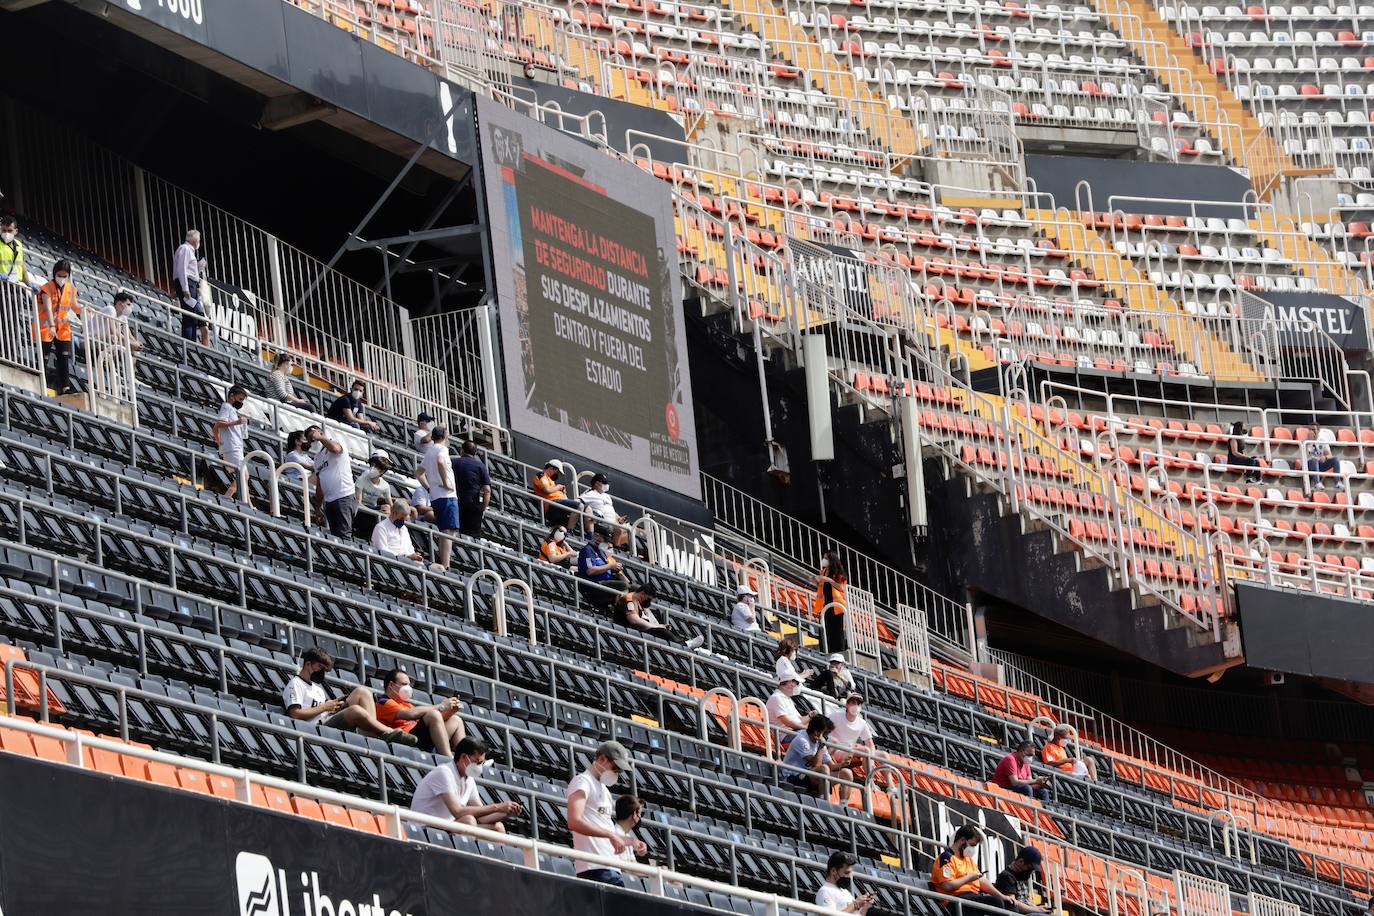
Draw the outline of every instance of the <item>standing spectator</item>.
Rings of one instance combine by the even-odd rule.
[[[648,848],[634,833],[641,820],[645,804],[643,799],[633,795],[626,794],[616,798],[614,812],[616,830],[626,847],[617,856],[629,863],[636,863],[637,856],[646,854]]]
[[[77,289],[71,278],[71,264],[65,260],[58,260],[54,265],[52,278],[39,289],[37,297],[37,314],[42,350],[45,361],[53,365],[52,389],[59,395],[75,393],[70,378],[73,349],[71,320],[73,315],[81,313]]]
[[[285,441],[285,453],[283,459],[283,464],[292,463],[300,466],[300,468],[286,468],[280,472],[282,477],[293,482],[298,486],[304,487],[307,481],[305,476],[312,472],[314,461],[312,456],[309,452],[309,443],[307,439],[305,430],[297,430],[288,434]]]
[[[686,648],[695,650],[703,644],[704,638],[700,636],[695,636],[685,640],[668,626],[661,624],[651,610],[651,604],[656,595],[656,588],[652,582],[645,582],[632,591],[627,591],[616,599],[613,608],[613,616],[616,623],[671,642],[684,644]]]
[[[609,492],[610,485],[606,475],[598,472],[591,479],[589,487],[581,492],[580,503],[584,511],[583,518],[584,528],[589,528],[599,521],[607,526],[613,532],[612,543],[617,548],[628,542],[629,534],[626,524],[628,520],[617,512]]]
[[[279,352],[274,360],[273,369],[268,375],[265,386],[267,396],[273,400],[300,407],[307,406],[308,401],[296,395],[292,380],[294,365],[294,358],[289,352]]]
[[[991,781],[1003,789],[1043,801],[1049,800],[1048,776],[1033,777],[1030,762],[1035,747],[1031,741],[1021,741],[1013,752],[1007,754],[1000,760],[995,770]]]
[[[419,562],[425,559],[415,548],[406,526],[410,516],[410,507],[407,501],[395,498],[388,503],[388,517],[377,520],[370,536],[370,544],[380,553],[395,558],[406,559]]]
[[[473,736],[458,741],[449,760],[433,768],[418,784],[412,799],[411,810],[437,818],[450,817],[457,822],[470,826],[478,826],[500,833],[506,832],[503,821],[520,813],[524,807],[517,801],[482,804],[476,780],[495,762],[486,760],[487,749],[485,743]]]
[[[388,452],[382,449],[378,449],[373,452],[368,461],[368,467],[358,479],[356,486],[360,506],[364,505],[375,504],[378,499],[384,497],[390,499],[394,494],[391,485],[385,478],[385,474],[392,470],[392,462]]]
[[[824,646],[827,651],[843,653],[848,648],[844,617],[846,609],[846,590],[848,583],[847,575],[837,552],[831,551],[824,556],[818,576],[818,585],[813,601],[813,614],[823,622],[825,638]]]
[[[940,893],[958,897],[962,900],[992,907],[1009,908],[1014,902],[1013,898],[997,889],[984,875],[970,853],[977,848],[983,838],[982,832],[975,826],[965,825],[956,830],[951,846],[940,853],[934,861],[930,880],[931,888]]]
[[[412,434],[414,449],[417,453],[422,453],[430,440],[430,436],[435,424],[434,417],[425,411],[420,411],[417,417],[416,428]]]
[[[15,216],[6,214],[0,217],[0,282],[9,282],[29,286],[29,281],[25,260],[25,251],[22,240],[18,237],[18,226]]]
[[[829,655],[827,669],[806,680],[806,687],[826,695],[838,701],[842,701],[854,691],[856,686],[853,676],[847,667],[843,653],[836,652]]]
[[[567,526],[573,510],[580,510],[581,504],[576,500],[567,498],[566,490],[558,481],[562,471],[562,465],[556,460],[551,459],[546,464],[542,473],[532,479],[532,489],[543,502],[545,524],[552,526],[558,525]]]
[[[1243,422],[1237,421],[1232,424],[1230,436],[1227,441],[1226,464],[1233,470],[1243,469],[1244,481],[1253,483],[1261,481],[1261,473],[1258,459],[1245,453],[1245,431]]]
[[[540,546],[540,558],[546,562],[567,569],[571,569],[573,558],[578,554],[566,545],[566,528],[558,526],[550,530]]]
[[[307,442],[314,448],[313,465],[317,483],[317,499],[323,510],[327,526],[332,534],[341,538],[351,537],[357,507],[356,490],[349,453],[342,442],[333,438],[319,425],[312,425],[305,430]]]
[[[202,345],[210,346],[209,324],[201,298],[200,289],[205,263],[197,254],[201,244],[201,232],[192,228],[186,234],[184,243],[176,249],[173,261],[173,281],[180,310],[181,336],[188,340],[199,340]]]
[[[457,697],[450,697],[438,703],[423,706],[412,703],[413,688],[409,675],[401,669],[392,669],[385,674],[383,702],[377,708],[377,719],[385,725],[411,734],[416,737],[418,750],[448,757],[453,756],[453,750],[466,734],[464,723],[457,713],[462,704]]]
[[[129,348],[135,353],[141,352],[144,348],[142,343],[137,339],[129,328],[128,313],[131,309],[134,301],[132,295],[124,291],[119,291],[114,296],[111,302],[98,308],[99,312],[108,317],[121,322],[123,340],[114,339],[110,342],[119,343],[127,341]]]
[[[598,746],[588,768],[573,778],[566,790],[567,809],[566,818],[568,827],[573,836],[573,849],[610,858],[618,856],[630,845],[621,836],[613,819],[614,803],[608,787],[615,785],[621,774],[631,770],[632,766],[627,749],[617,741],[607,741]],[[620,870],[578,860],[574,865],[578,876],[588,880],[623,887],[624,881]]]
[[[212,432],[222,459],[230,465],[231,480],[224,496],[232,499],[237,495],[240,479],[240,474],[244,461],[244,428],[250,420],[239,413],[246,403],[247,393],[241,386],[235,385],[229,389],[217,416]],[[252,503],[245,488],[244,501]]]
[[[823,716],[813,716],[793,736],[783,759],[785,782],[795,788],[818,795],[827,794],[828,778],[849,782],[853,782],[853,773],[848,768],[833,766],[827,748],[827,738],[834,729],[833,721]]]
[[[476,444],[470,440],[465,440],[462,444],[459,457],[452,461],[452,470],[457,492],[459,529],[465,535],[476,538],[481,536],[483,518],[491,500],[492,484],[488,468],[478,455]]]
[[[745,582],[740,582],[736,589],[736,600],[731,611],[731,623],[735,628],[747,632],[761,632],[761,628],[758,620],[759,612],[756,607],[757,592]]]
[[[1092,758],[1070,757],[1068,747],[1070,741],[1074,736],[1070,726],[1061,724],[1055,727],[1051,740],[1046,743],[1042,751],[1042,762],[1072,775],[1097,781],[1096,761]]]
[[[832,712],[829,717],[835,726],[831,741],[836,751],[832,757],[837,765],[846,766],[861,778],[867,770],[869,760],[876,752],[875,736],[871,725],[862,714],[864,699],[860,693],[852,692],[847,698],[843,709]]]
[[[326,413],[327,418],[357,429],[363,429],[375,434],[380,430],[380,425],[366,417],[365,396],[365,382],[358,380],[353,382],[348,391],[342,394],[332,402]]]
[[[775,651],[775,674],[780,683],[785,675],[802,681],[814,675],[815,670],[809,667],[799,672],[796,666],[799,648],[796,639],[788,637],[779,641]]]
[[[578,554],[576,575],[580,578],[579,589],[584,600],[596,607],[606,608],[615,600],[617,592],[624,592],[630,586],[621,564],[614,556],[608,554],[605,545],[609,535],[604,526],[597,525]]]
[[[1012,898],[1015,911],[1021,914],[1046,914],[1052,912],[1048,906],[1033,904],[1031,897],[1031,882],[1039,874],[1042,860],[1041,852],[1033,847],[1025,846],[1019,852],[1016,858],[1001,871],[994,882],[994,887],[1000,892]]]
[[[1324,478],[1329,475],[1334,475],[1339,467],[1339,462],[1333,457],[1330,445],[1326,442],[1314,438],[1304,443],[1304,450],[1306,469],[1312,476],[1314,489],[1325,490]]]
[[[426,488],[427,496],[435,517],[435,524],[445,536],[439,539],[435,569],[441,571],[449,568],[453,536],[459,528],[459,513],[453,468],[449,455],[447,430],[443,427],[435,427],[431,434],[431,440],[425,449],[417,476],[418,481]]]
[[[326,677],[333,669],[333,661],[327,652],[316,646],[302,652],[300,671],[286,683],[283,692],[283,705],[289,717],[302,721],[314,721],[328,727],[350,730],[380,738],[388,742],[414,747],[418,743],[416,738],[398,729],[388,729],[377,720],[375,702],[372,692],[361,686],[355,687],[347,695],[330,698],[324,686]]]
[[[811,710],[804,715],[799,712],[792,698],[801,684],[794,675],[784,675],[779,677],[777,687],[766,702],[766,709],[770,726],[777,732],[794,733],[804,728],[809,720],[817,717]]]
[[[875,895],[868,893],[856,897],[852,892],[852,874],[856,859],[851,853],[838,851],[831,854],[827,862],[824,882],[815,895],[815,905],[840,913],[865,914],[877,899]]]

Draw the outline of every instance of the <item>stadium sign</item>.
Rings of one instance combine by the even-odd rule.
[[[1362,353],[1369,350],[1368,322],[1364,308],[1360,304],[1341,296],[1317,292],[1265,292],[1244,297],[1243,317],[1258,318],[1264,305],[1272,307],[1275,316],[1285,332],[1282,338],[1285,345],[1300,349],[1309,346],[1303,335],[1309,332],[1313,337],[1310,346],[1319,347],[1327,336],[1346,353]]]
[[[286,869],[275,869],[271,860],[262,855],[241,850],[234,861],[239,916],[292,916],[290,882],[295,876],[294,869],[289,879]],[[378,893],[371,893],[370,898],[355,902],[346,898],[336,900],[320,890],[319,872],[299,872],[300,908],[294,911],[305,916],[413,916],[398,909],[389,908]]]

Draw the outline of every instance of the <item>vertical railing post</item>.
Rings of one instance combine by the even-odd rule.
[[[153,251],[147,195],[146,173],[142,168],[133,167],[134,190],[138,227],[140,251],[142,259],[143,279],[151,284],[156,285],[156,279],[153,256]]]

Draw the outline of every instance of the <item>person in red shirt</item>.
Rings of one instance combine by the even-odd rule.
[[[457,697],[450,697],[436,704],[420,706],[411,702],[413,688],[408,674],[400,669],[393,669],[387,672],[384,684],[385,697],[376,707],[376,718],[389,728],[397,729],[408,734],[414,732],[418,749],[445,757],[452,757],[452,750],[465,736],[464,722],[457,714],[462,705]],[[425,727],[416,729],[421,723]]]
[[[1030,762],[1035,747],[1031,741],[1023,741],[1010,753],[1003,757],[997,766],[991,781],[1003,789],[1025,795],[1043,801],[1049,800],[1048,776],[1033,777]]]

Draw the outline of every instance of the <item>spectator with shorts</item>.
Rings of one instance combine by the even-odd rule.
[[[312,425],[305,430],[307,441],[313,449],[313,466],[317,483],[317,500],[322,508],[328,529],[335,537],[350,538],[353,532],[353,522],[357,509],[356,491],[349,453],[343,442],[333,438],[319,425]]]
[[[805,727],[794,734],[783,758],[784,770],[783,781],[794,788],[817,795],[826,794],[829,777],[848,782],[853,782],[853,772],[848,768],[835,765],[827,749],[827,739],[834,728],[833,721],[823,716],[812,716],[806,723]]]
[[[290,353],[282,352],[275,357],[272,370],[267,377],[265,384],[265,393],[270,399],[293,406],[304,407],[308,404],[307,400],[297,396],[292,381],[294,358]]]
[[[829,717],[835,727],[831,737],[832,746],[836,749],[833,756],[835,764],[846,766],[861,778],[867,770],[870,758],[876,753],[875,735],[872,728],[862,714],[864,698],[859,692],[851,692],[846,698],[844,709],[831,712]]]
[[[540,545],[540,558],[544,561],[565,569],[571,569],[573,560],[578,554],[566,544],[566,527],[558,526],[550,530]]]
[[[1339,468],[1339,462],[1333,455],[1329,443],[1314,438],[1304,443],[1305,466],[1313,481],[1312,488],[1320,490],[1325,490],[1325,477],[1330,476],[1335,476]]]
[[[38,330],[45,362],[53,367],[51,386],[59,396],[74,393],[76,389],[71,385],[71,365],[73,354],[72,317],[81,311],[77,289],[72,279],[70,262],[59,259],[54,266],[52,279],[39,288],[37,296]]]
[[[466,736],[465,725],[458,713],[462,705],[458,697],[450,697],[438,703],[420,706],[411,702],[413,687],[409,674],[400,669],[392,669],[385,674],[384,691],[377,709],[377,718],[383,725],[409,733],[417,739],[417,748],[422,751],[435,753],[443,757],[452,757],[454,748]]]
[[[857,860],[855,856],[847,852],[837,851],[829,856],[826,868],[825,879],[815,896],[815,905],[838,913],[865,914],[878,898],[870,892],[856,897],[852,891],[852,872]]]
[[[454,478],[458,502],[459,531],[470,537],[477,538],[481,536],[483,518],[491,499],[492,483],[488,468],[478,455],[476,444],[469,439],[461,444],[459,457],[452,461],[452,473]]]
[[[613,616],[616,623],[649,635],[655,636],[670,642],[683,644],[686,648],[694,650],[703,644],[705,638],[698,636],[685,639],[673,631],[669,626],[661,624],[653,613],[651,607],[652,602],[656,595],[656,588],[652,582],[645,582],[634,589],[626,592],[618,597],[613,606]]]
[[[995,770],[991,781],[1003,789],[1042,801],[1049,800],[1048,776],[1033,776],[1030,761],[1035,747],[1031,741],[1021,741],[1013,752],[1007,754],[1000,760]]]
[[[1071,726],[1061,724],[1055,727],[1050,741],[1046,743],[1042,751],[1042,763],[1072,775],[1094,781],[1098,779],[1096,763],[1092,758],[1070,757],[1068,746],[1074,735]]]
[[[610,533],[601,525],[597,525],[578,554],[576,575],[580,578],[579,590],[584,600],[595,607],[608,608],[616,599],[617,593],[622,593],[629,588],[629,582],[619,561],[607,552],[605,545]]]
[[[17,219],[12,215],[6,214],[0,217],[0,282],[8,282],[26,286],[31,285],[26,268],[25,251],[23,243],[19,237]]]
[[[581,505],[577,500],[569,499],[563,485],[558,482],[562,472],[562,464],[556,460],[552,459],[547,462],[542,472],[534,477],[531,484],[533,492],[542,500],[545,525],[568,527],[570,517],[574,511],[580,511]]]
[[[424,486],[435,518],[434,524],[445,536],[438,540],[437,560],[432,566],[437,571],[445,571],[449,568],[452,545],[452,536],[457,533],[459,526],[459,509],[452,465],[449,455],[447,430],[443,427],[435,427],[431,434],[431,440],[425,449],[417,476],[418,481]]]
[[[520,814],[524,807],[519,802],[511,801],[483,804],[475,778],[487,772],[495,763],[487,759],[487,748],[484,742],[474,737],[466,737],[457,741],[450,759],[432,769],[417,785],[411,804],[412,811],[440,819],[451,818],[456,822],[470,826],[477,826],[500,833],[506,833],[503,821]]]
[[[115,294],[111,302],[98,308],[99,312],[104,315],[121,323],[121,337],[112,339],[111,343],[127,343],[133,353],[141,352],[144,348],[142,343],[135,337],[129,326],[128,313],[132,308],[134,301],[133,297],[130,293],[121,290]]]
[[[224,495],[232,499],[237,495],[240,479],[240,473],[244,460],[245,428],[250,420],[239,413],[246,403],[247,393],[243,387],[234,384],[228,391],[216,419],[212,432],[221,457],[230,467],[230,482]],[[244,501],[252,503],[245,490]]]
[[[931,888],[940,893],[956,897],[960,900],[997,908],[1012,908],[1015,902],[1011,896],[999,890],[988,880],[971,855],[983,840],[983,834],[976,826],[964,825],[955,832],[952,844],[938,855],[934,861],[930,880]]]
[[[999,892],[1012,898],[1015,911],[1021,914],[1047,914],[1051,912],[1051,907],[1032,903],[1032,881],[1041,871],[1042,854],[1032,846],[1025,846],[1019,852],[1016,858],[1001,871],[994,882],[994,886]]]
[[[198,251],[201,244],[201,232],[193,228],[186,233],[184,243],[175,250],[172,275],[177,299],[181,328],[181,336],[187,340],[198,340],[203,346],[210,346],[209,322],[201,300],[200,287],[204,275],[205,261],[199,257]]]
[[[392,558],[422,562],[424,557],[414,546],[407,527],[410,515],[410,506],[404,499],[395,499],[388,502],[386,517],[377,520],[370,537],[370,543],[378,552]]]
[[[614,811],[615,827],[619,836],[625,844],[625,848],[617,856],[631,864],[636,863],[637,857],[647,854],[647,847],[634,833],[640,823],[646,803],[643,799],[633,795],[626,794],[616,797]]]
[[[828,656],[827,669],[805,680],[806,687],[839,701],[844,701],[856,688],[854,677],[847,667],[843,653],[836,652]]]
[[[628,751],[617,741],[606,741],[596,748],[592,761],[586,769],[571,780],[566,791],[566,820],[576,850],[609,858],[620,856],[628,848],[635,848],[623,838],[614,820],[615,804],[609,788],[617,783],[621,775],[630,771],[632,767]],[[577,875],[586,880],[624,887],[623,874],[615,868],[578,860],[574,864]]]
[[[314,646],[302,653],[300,671],[287,682],[283,692],[283,705],[288,716],[294,719],[381,738],[387,742],[413,747],[418,743],[416,738],[399,729],[385,727],[376,717],[375,701],[371,692],[361,686],[353,688],[348,694],[331,698],[325,688],[326,677],[333,669],[333,659],[323,649]]]
[[[342,394],[332,402],[326,413],[327,418],[359,430],[365,430],[374,434],[380,430],[380,425],[366,416],[365,397],[365,382],[358,380],[353,382],[348,391]]]

